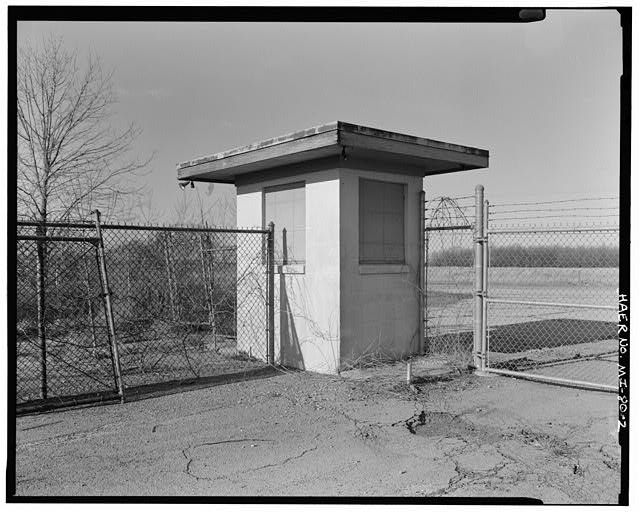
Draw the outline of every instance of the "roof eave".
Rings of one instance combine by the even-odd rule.
[[[281,166],[340,154],[345,147],[348,154],[351,149],[361,154],[374,154],[382,158],[388,156],[401,163],[404,158],[414,164],[421,161],[425,163],[424,175],[483,168],[488,166],[489,152],[485,150],[369,128],[338,121],[238,148],[178,164],[177,171],[179,180],[204,181],[224,183],[234,183],[237,176]],[[428,162],[439,161],[439,166],[429,169]]]

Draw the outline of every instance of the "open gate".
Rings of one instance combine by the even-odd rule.
[[[613,198],[580,199],[587,205],[572,203],[577,200],[491,205],[485,200],[483,187],[478,185],[475,195],[455,198],[442,197],[425,202],[424,242],[425,246],[424,298],[425,354],[444,356],[460,363],[469,363],[478,370],[551,383],[604,391],[617,391],[617,302],[619,227],[605,224],[586,226],[584,211],[604,211],[603,217],[617,217],[617,207],[602,202]],[[561,227],[550,225],[545,218],[562,217],[569,224]],[[512,226],[504,220],[529,221]]]

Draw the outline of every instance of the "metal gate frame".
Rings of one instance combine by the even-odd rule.
[[[441,344],[435,350],[430,338],[430,329],[437,331],[436,338],[443,336],[454,336],[459,339],[473,330],[473,324],[466,324],[467,329],[455,329],[450,332],[446,329],[448,325],[445,320],[444,330],[438,321],[433,326],[433,319],[440,320],[441,316],[436,314],[435,316],[429,314],[429,271],[430,234],[450,234],[459,233],[463,236],[472,236],[474,227],[473,218],[469,211],[473,206],[459,202],[468,199],[473,199],[474,196],[452,197],[441,197],[438,205],[434,208],[427,208],[429,202],[425,200],[425,193],[421,191],[421,224],[420,229],[422,241],[420,268],[421,293],[420,316],[421,325],[420,354],[427,354],[434,355],[443,350]],[[454,349],[446,349],[443,353],[446,357],[451,356],[459,364],[468,364],[469,350],[458,346]],[[471,281],[468,288],[461,282],[455,282],[455,293],[468,294],[468,300],[473,300],[473,290]],[[427,219],[427,211],[431,211],[431,216]],[[446,212],[441,218],[439,212]],[[448,306],[441,306],[445,311]],[[467,269],[472,270],[470,264]]]
[[[115,386],[120,402],[123,403],[125,398],[120,365],[118,346],[116,338],[107,269],[101,227],[99,210],[93,210],[96,236],[76,236],[16,235],[16,241],[35,241],[38,245],[50,242],[67,242],[88,243],[94,246],[96,253],[96,260],[103,304],[105,317],[107,324],[107,332]],[[46,345],[42,345],[41,362],[42,367],[41,372],[41,399],[46,401],[49,397],[47,379],[47,362]],[[18,225],[27,227],[64,228],[74,227],[73,223],[49,222],[43,223],[32,221],[19,221]],[[40,282],[38,287],[40,295],[44,290],[44,283]],[[75,225],[86,229],[91,224]],[[38,300],[44,300],[44,296]],[[42,274],[39,279],[43,278]]]
[[[489,287],[488,271],[490,266],[490,235],[530,232],[522,230],[489,230],[489,202],[484,199],[484,188],[479,184],[476,188],[476,216],[474,241],[475,249],[474,336],[474,363],[480,374],[485,372],[535,381],[599,391],[614,392],[619,391],[616,386],[572,379],[535,374],[524,371],[514,371],[491,367],[488,356],[490,343],[488,304],[507,304],[533,306],[549,306],[576,309],[605,310],[617,311],[617,306],[609,306],[586,304],[516,300],[490,296]],[[566,230],[549,228],[545,229],[536,228],[535,232],[565,232]],[[593,232],[595,229],[586,229],[574,228],[571,232]]]
[[[24,411],[81,403],[77,401],[101,401],[117,399],[122,403],[126,400],[125,391],[131,397],[148,389],[152,391],[169,381],[153,378],[147,382],[130,383],[126,360],[127,352],[122,344],[126,336],[119,330],[118,301],[117,297],[119,269],[117,260],[110,255],[109,249],[114,242],[126,240],[130,233],[184,233],[188,235],[195,233],[207,233],[226,234],[232,237],[237,234],[250,236],[244,250],[251,250],[256,274],[262,283],[259,292],[254,296],[256,306],[265,313],[257,316],[255,341],[261,348],[259,357],[268,366],[276,366],[276,360],[274,318],[275,300],[274,273],[274,237],[275,227],[272,223],[265,228],[232,228],[172,226],[150,226],[100,223],[100,212],[96,210],[93,214],[93,222],[79,221],[75,222],[51,221],[43,223],[36,221],[19,221],[17,225],[36,229],[35,236],[31,233],[17,234],[17,240],[30,240],[42,245],[48,242],[62,242],[90,244],[95,251],[96,260],[97,286],[104,311],[106,332],[113,377],[105,378],[100,391],[92,392],[90,398],[81,391],[61,394],[48,391],[47,366],[48,353],[41,358],[39,397],[17,405]],[[67,235],[64,229],[81,230],[80,237],[72,232]],[[47,228],[62,229],[63,233],[47,232]],[[109,277],[115,277],[115,291],[111,287]],[[206,375],[203,379],[215,379],[222,376],[217,374],[212,376]],[[232,311],[237,315],[237,297]],[[192,382],[193,376],[184,377],[185,382]],[[48,343],[42,342],[43,351],[47,349]],[[121,363],[120,350],[125,357]],[[94,250],[87,248],[86,253],[90,254]],[[233,279],[238,277],[234,268]],[[248,356],[251,360],[251,346]],[[41,337],[46,340],[46,332]],[[219,357],[225,360],[226,355]],[[171,382],[177,379],[172,377]]]
[[[617,311],[617,306],[528,300],[517,300],[491,295],[489,286],[490,246],[491,236],[508,233],[541,232],[566,232],[568,229],[538,228],[531,230],[503,229],[489,229],[489,203],[484,197],[484,187],[478,184],[475,189],[475,219],[467,225],[435,226],[424,226],[424,217],[421,229],[423,236],[423,259],[421,263],[422,273],[421,277],[422,289],[421,319],[423,323],[421,350],[422,355],[428,351],[427,327],[429,321],[427,308],[428,296],[428,271],[429,231],[465,229],[473,230],[473,321],[473,347],[472,352],[473,366],[479,375],[490,373],[541,382],[593,390],[611,392],[618,392],[616,386],[574,379],[540,375],[523,371],[515,371],[492,367],[488,357],[490,345],[490,304],[508,304],[534,307],[557,307],[571,309],[580,309]],[[584,232],[603,231],[603,229],[575,227],[570,229],[571,232]],[[615,231],[615,228],[606,228],[605,231]],[[426,204],[422,195],[422,205]],[[585,360],[584,356],[576,360]]]

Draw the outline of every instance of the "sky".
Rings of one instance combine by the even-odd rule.
[[[234,185],[202,184],[181,191],[176,178],[176,163],[331,121],[338,120],[490,150],[490,168],[425,178],[427,197],[471,195],[476,184],[484,184],[486,197],[493,203],[617,196],[619,189],[619,78],[622,69],[621,30],[617,11],[548,10],[545,21],[525,24],[240,23],[19,22],[18,44],[38,42],[49,35],[62,36],[66,45],[82,56],[90,52],[100,57],[104,67],[114,71],[113,82],[119,101],[113,122],[117,126],[133,121],[143,130],[133,149],[141,156],[155,155],[144,181],[148,188],[144,208],[137,214],[149,222],[172,223],[180,215],[193,215],[202,203],[211,224],[233,225]]]

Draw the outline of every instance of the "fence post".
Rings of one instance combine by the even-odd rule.
[[[212,245],[207,232],[207,240],[209,243],[209,248],[205,250],[205,245],[203,239],[205,235],[201,232],[198,236],[200,249],[202,277],[204,286],[205,298],[207,306],[208,319],[213,338],[213,344],[214,350],[217,350],[217,335],[215,327],[215,317],[213,303],[213,293],[212,288],[213,286],[210,273],[206,271],[210,269],[209,263],[213,253]],[[207,260],[206,251],[209,250],[209,260]]]
[[[419,196],[419,217],[420,221],[419,246],[420,253],[419,262],[419,282],[418,286],[419,296],[419,354],[424,355],[426,351],[425,340],[425,316],[426,294],[426,268],[425,270],[426,260],[425,233],[425,191],[421,189]]]
[[[274,256],[274,239],[275,227],[273,221],[268,224],[267,245],[267,256],[266,260],[267,266],[267,349],[268,363],[274,365],[274,351],[275,347],[274,340]]]
[[[101,231],[100,220],[100,212],[96,208],[95,212],[95,220],[96,232],[98,240],[96,246],[101,278],[102,291],[104,300],[105,313],[110,341],[116,384],[121,403],[124,403],[125,397],[122,380],[120,362],[111,302],[111,294],[109,286],[103,240]]]
[[[177,308],[177,289],[175,281],[171,231],[164,232],[163,240],[165,260],[169,290],[169,298],[171,313],[171,319],[174,323],[178,319]]]
[[[47,352],[46,329],[46,293],[47,253],[47,247],[45,238],[47,234],[46,224],[44,222],[36,227],[37,267],[36,266],[37,306],[37,314],[38,334],[40,353],[40,395],[42,399],[48,399],[47,368]]]
[[[485,199],[483,212],[484,230],[483,257],[483,284],[482,289],[483,293],[482,297],[483,301],[482,320],[481,347],[481,371],[485,371],[487,366],[488,346],[488,299],[487,301],[488,287],[489,257],[489,202]]]
[[[482,357],[482,325],[483,307],[484,299],[483,295],[484,257],[484,222],[483,218],[484,200],[484,187],[478,184],[475,189],[475,213],[474,236],[475,253],[474,264],[474,298],[473,321],[474,326],[473,331],[473,359],[474,367],[478,370],[483,370]]]

